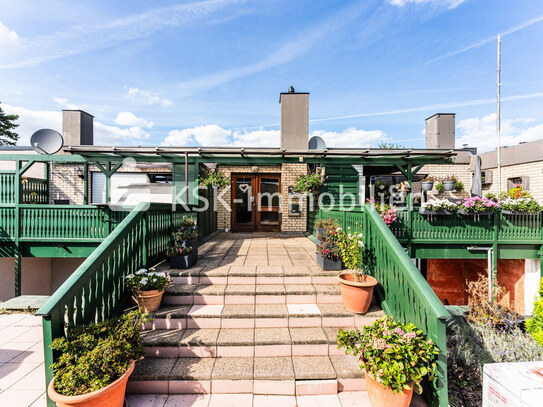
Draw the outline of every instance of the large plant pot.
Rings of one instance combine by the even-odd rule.
[[[443,183],[443,187],[446,192],[452,191],[454,190],[456,185],[456,181],[444,181]]]
[[[404,390],[395,394],[390,387],[385,388],[381,383],[377,382],[371,374],[365,370],[365,379],[368,393],[371,404],[372,407],[409,407],[413,393],[413,385],[410,390]]]
[[[57,393],[54,387],[54,380],[50,381],[47,391],[49,398],[56,403],[56,407],[122,407],[124,403],[127,382],[134,369],[135,361],[132,361],[130,366],[126,372],[118,379],[104,388],[87,394],[76,396],[67,396]]]
[[[423,181],[422,184],[422,190],[425,191],[430,191],[432,190],[434,185],[434,181]]]
[[[317,261],[321,268],[325,271],[337,271],[341,270],[342,264],[341,265],[341,260],[333,260],[322,257],[322,255],[318,253],[317,254]]]
[[[348,271],[337,276],[340,286],[341,294],[344,306],[348,310],[355,313],[362,314],[366,313],[370,307],[374,288],[378,282],[374,277],[366,275],[365,277],[365,281],[361,282],[355,282],[353,276]]]
[[[197,250],[193,250],[189,255],[183,256],[174,256],[170,257],[170,264],[171,268],[178,269],[187,269],[191,267],[196,263],[198,255]]]
[[[318,245],[322,244],[322,242],[319,238],[319,236],[325,236],[326,234],[326,228],[317,228],[316,231],[316,244]]]
[[[164,291],[154,290],[149,291],[142,291],[134,293],[134,297],[138,305],[142,310],[145,313],[157,311],[160,307],[161,302]]]

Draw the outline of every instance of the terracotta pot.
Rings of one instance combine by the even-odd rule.
[[[402,392],[394,393],[390,387],[385,388],[382,384],[376,381],[372,375],[365,370],[365,379],[368,393],[371,404],[372,407],[407,407],[410,405],[413,393],[413,384],[410,390],[405,390]]]
[[[154,290],[150,291],[143,291],[135,293],[134,292],[134,296],[138,305],[142,310],[145,313],[156,311],[159,309],[164,291]]]
[[[344,307],[348,310],[355,313],[362,314],[366,313],[370,307],[374,288],[378,282],[374,277],[367,275],[365,277],[365,281],[361,282],[355,282],[353,277],[348,271],[343,273],[339,274],[337,278],[340,284],[341,294],[343,301]]]
[[[126,372],[118,379],[104,388],[87,394],[76,396],[67,396],[57,393],[54,387],[54,380],[50,381],[47,391],[49,398],[56,403],[56,407],[122,407],[124,403],[127,381],[134,369],[135,361],[132,361],[130,366]]]

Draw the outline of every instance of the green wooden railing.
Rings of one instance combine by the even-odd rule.
[[[77,326],[104,320],[120,313],[128,296],[128,292],[125,288],[124,277],[140,267],[145,266],[163,256],[171,240],[171,233],[176,226],[176,219],[185,215],[193,215],[193,213],[171,211],[171,205],[151,204],[150,208],[145,210],[147,204],[141,203],[130,212],[115,229],[62,285],[36,313],[43,317],[43,326],[46,379],[47,385],[52,379],[53,373],[50,368],[55,356],[49,346],[54,339],[65,335],[66,323]],[[55,405],[48,399],[48,405]]]
[[[379,281],[379,287],[377,291],[381,301],[381,306],[387,314],[404,323],[413,323],[435,342],[441,351],[437,361],[437,372],[434,382],[424,384],[425,391],[423,395],[431,406],[444,407],[448,406],[446,344],[446,321],[450,315],[409,257],[402,246],[381,218],[376,210],[370,205],[365,205],[363,224],[365,235],[366,248],[373,263],[371,268],[373,276]]]
[[[21,203],[28,204],[48,204],[48,180],[44,179],[27,177],[29,178],[24,178],[25,182],[21,184]],[[15,176],[15,172],[0,172],[0,204],[10,204],[15,203],[16,187]]]

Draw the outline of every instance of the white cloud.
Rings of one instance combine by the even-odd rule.
[[[230,139],[232,132],[214,124],[199,126],[190,128],[180,129],[170,131],[168,135],[161,144],[164,146],[181,146],[197,144],[197,145],[210,146],[218,146],[231,145]]]
[[[132,112],[119,112],[114,121],[115,123],[124,126],[137,127],[142,128],[144,127],[149,128],[153,128],[154,123],[146,120],[142,118],[138,117]]]
[[[461,4],[467,0],[386,0],[386,2],[394,6],[403,7],[409,4],[414,4],[418,5],[423,4],[428,4],[432,5],[437,6],[443,5],[450,9],[454,9]]]
[[[80,110],[81,108],[77,105],[70,103],[69,102],[67,98],[63,98],[55,97],[53,99],[55,103],[56,103],[62,107],[62,108],[70,110]]]
[[[19,38],[16,32],[10,29],[0,21],[0,49],[3,54],[8,54],[15,50],[19,48],[20,45]]]
[[[488,151],[497,148],[496,114],[492,113],[482,117],[475,117],[462,120],[457,124],[457,134],[461,134],[456,140],[456,147],[461,148],[465,143],[469,146],[478,147],[479,152]],[[527,142],[537,140],[543,138],[543,124],[529,125],[535,121],[533,118],[521,118],[519,119],[506,119],[501,121],[501,146],[509,146],[518,144],[521,142]]]
[[[198,20],[210,17],[231,5],[245,2],[245,0],[207,0],[181,4],[177,4],[150,9],[141,13],[101,23],[75,25],[68,30],[56,32],[50,35],[26,39],[25,46],[21,46],[18,53],[9,55],[0,52],[0,69],[33,66],[54,59],[79,54],[98,49],[107,48],[132,40],[146,38],[167,27],[186,25]]]
[[[350,127],[340,132],[336,132],[320,130],[316,130],[311,133],[311,136],[319,136],[323,138],[328,148],[329,147],[352,147],[357,148],[375,146],[381,141],[387,141],[387,134],[380,130],[373,130],[369,131]]]
[[[236,132],[233,135],[233,145],[243,147],[280,147],[280,130],[269,130],[257,129],[259,130]]]
[[[62,113],[59,111],[51,111],[45,110],[41,111],[37,111],[2,103],[1,106],[7,114],[16,114],[20,116],[17,122],[20,125],[14,130],[20,137],[17,144],[21,146],[30,146],[30,136],[36,131],[43,128],[47,128],[62,132]],[[94,120],[94,144],[107,146],[112,145],[133,145],[137,144],[142,140],[147,139],[150,135],[140,127],[134,126],[127,128],[121,128],[116,126],[106,125]]]
[[[127,98],[135,100],[139,100],[145,102],[146,104],[153,105],[159,104],[163,107],[170,107],[174,105],[174,102],[166,98],[162,98],[156,94],[149,92],[151,91],[144,90],[137,88],[130,87],[127,92],[125,96]]]

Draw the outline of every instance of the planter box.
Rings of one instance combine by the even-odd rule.
[[[321,255],[317,253],[317,261],[323,270],[328,271],[340,271],[342,266],[341,265],[341,260],[334,260],[323,258],[322,255]]]
[[[171,268],[178,269],[187,269],[193,266],[197,261],[198,256],[197,251],[198,250],[193,250],[189,255],[185,256],[174,256],[170,257],[170,264]]]
[[[456,181],[444,181],[443,183],[443,187],[446,192],[449,192],[454,190],[455,189]]]
[[[326,228],[317,228],[316,231],[316,244],[319,245],[323,242],[319,239],[320,234],[321,235],[325,235],[326,233]]]
[[[421,209],[419,212],[420,214],[425,215],[431,215],[435,216],[440,215],[449,216],[454,214],[455,212],[450,211],[446,210],[433,210]]]
[[[469,212],[464,209],[459,209],[458,213],[464,216],[478,216],[476,215],[483,216],[491,216],[494,212],[495,211],[477,212],[478,213],[473,212]]]
[[[422,190],[425,191],[430,191],[432,190],[434,185],[434,181],[423,181],[422,184]]]
[[[506,215],[537,215],[541,212],[533,212],[519,211],[503,210],[502,208],[502,213]]]

